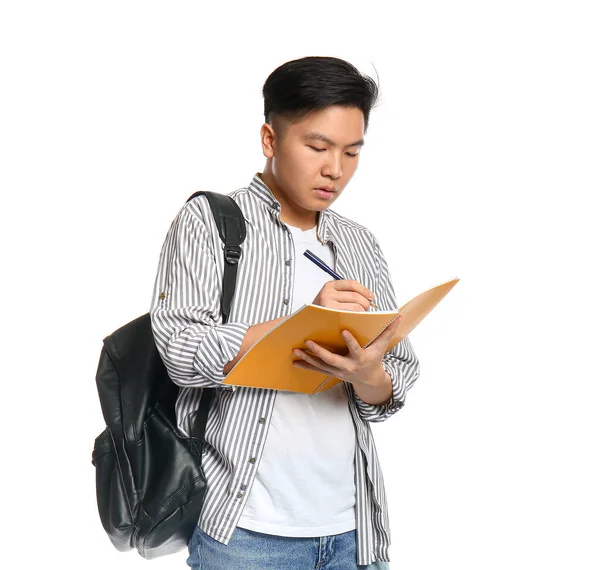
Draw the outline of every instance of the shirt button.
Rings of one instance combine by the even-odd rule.
[[[164,292],[161,292],[159,296],[160,300],[164,300],[166,296]]]
[[[288,305],[289,301],[290,300],[286,298],[286,299],[283,300],[284,305]]]
[[[242,491],[246,490],[247,486],[244,484],[243,483],[240,487],[241,492]]]
[[[290,266],[291,264],[291,260],[286,260],[285,263],[286,266]]]
[[[237,494],[237,498],[242,498],[243,496],[243,492],[242,494],[241,492]]]
[[[266,420],[264,420],[266,419],[262,417],[258,420],[260,424],[264,424]]]
[[[252,458],[249,459],[249,463],[254,464],[256,460],[253,456]]]

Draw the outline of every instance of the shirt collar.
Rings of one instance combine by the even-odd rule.
[[[260,177],[259,173],[256,172],[250,183],[249,188],[252,193],[261,200],[271,209],[280,212],[281,208],[280,204],[269,188]]]
[[[259,173],[255,173],[250,183],[249,188],[252,194],[261,200],[268,207],[272,214],[276,215],[280,220],[281,205],[272,192],[259,175]],[[331,215],[327,208],[318,214],[317,230],[317,236],[320,242],[324,244],[329,240],[329,221]]]

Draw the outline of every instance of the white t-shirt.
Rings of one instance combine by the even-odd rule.
[[[339,534],[356,528],[355,504],[354,460],[356,436],[344,386],[340,383],[333,387],[315,395],[278,391],[264,449],[254,481],[238,526],[259,532],[281,536],[304,537],[317,537]],[[308,249],[334,269],[334,256],[330,244],[323,245],[317,240],[316,227],[306,231],[288,225],[293,237],[295,250],[295,263],[292,311],[312,302],[324,284],[332,278],[302,254]]]

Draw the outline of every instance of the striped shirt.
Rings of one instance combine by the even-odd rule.
[[[222,385],[224,366],[238,354],[247,330],[250,326],[291,314],[291,305],[295,256],[292,234],[280,217],[281,205],[256,173],[248,186],[229,193],[241,209],[246,220],[247,236],[241,246],[242,252],[229,321],[223,325],[220,306],[223,269],[223,248],[209,204],[204,196],[198,196],[184,205],[172,223],[161,250],[150,312],[153,333],[158,350],[171,378],[180,388],[176,411],[179,431],[189,436],[204,387],[217,387],[207,422],[202,462],[207,482],[207,489],[199,522],[200,529],[227,546],[236,527],[259,464],[277,394],[276,390]],[[356,434],[355,464],[357,564],[366,565],[378,560],[389,561],[390,532],[385,487],[369,422],[383,422],[404,405],[406,392],[419,377],[419,362],[407,337],[383,356],[383,366],[392,379],[392,398],[383,405],[368,404],[358,397],[350,383],[343,382]],[[327,208],[318,214],[317,237],[323,243],[332,243],[335,260],[335,270],[346,278],[356,280],[373,292],[380,310],[398,310],[387,264],[377,240],[368,229]]]

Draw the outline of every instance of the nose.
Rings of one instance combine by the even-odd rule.
[[[327,161],[322,170],[322,174],[332,179],[339,179],[342,175],[342,164],[341,157],[336,153],[327,153]]]

